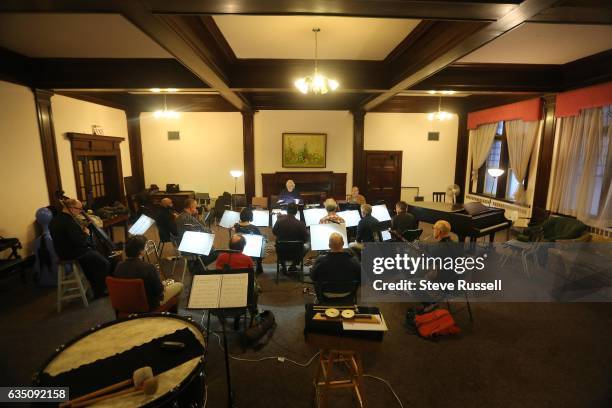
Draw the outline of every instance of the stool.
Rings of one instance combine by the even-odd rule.
[[[315,402],[317,407],[323,407],[327,405],[328,396],[330,389],[345,388],[350,388],[354,392],[360,407],[365,407],[363,384],[363,369],[361,359],[361,353],[353,350],[325,350],[321,349],[319,356],[319,364],[316,376],[314,381],[315,397]],[[348,372],[348,377],[340,378],[333,378],[334,372],[334,368],[341,368],[345,367]]]
[[[57,301],[57,309],[59,314],[61,310],[62,301],[69,299],[81,297],[85,307],[88,307],[88,303],[85,285],[83,281],[83,275],[80,266],[76,260],[67,260],[69,261],[60,260],[58,267]]]

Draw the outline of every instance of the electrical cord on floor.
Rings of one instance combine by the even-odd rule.
[[[314,360],[320,353],[320,352],[315,353],[311,358],[304,363],[300,363],[290,359],[283,356],[274,356],[264,357],[256,359],[250,359],[237,357],[230,354],[228,354],[230,358],[238,361],[251,362],[262,362],[268,360],[275,360],[279,362],[283,362],[287,361],[300,367],[307,367],[311,365]],[[401,408],[405,408],[401,400],[391,385],[388,380],[369,374],[363,374],[363,377],[375,379],[384,383],[392,393]],[[221,338],[217,332],[211,331],[212,334],[217,337],[218,343],[219,348],[224,352],[224,349],[221,343]],[[204,408],[206,407],[206,399],[204,403]],[[203,315],[202,320],[203,324],[204,317]]]
[[[382,382],[387,386],[394,396],[398,403],[401,408],[403,408],[404,407],[402,402],[397,394],[392,387],[390,383],[386,380],[382,378],[373,375],[367,374],[363,374],[363,377],[372,378],[378,380]]]

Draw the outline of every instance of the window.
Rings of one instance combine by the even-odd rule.
[[[472,186],[472,193],[475,193],[509,201],[515,201],[514,196],[519,187],[519,183],[510,167],[507,143],[505,131],[504,122],[500,121],[497,126],[496,133],[489,155],[485,163],[478,171],[478,181],[475,192]],[[498,178],[493,178],[487,171],[492,168],[500,168],[505,170],[503,175]],[[525,185],[527,184],[527,180],[525,180]]]

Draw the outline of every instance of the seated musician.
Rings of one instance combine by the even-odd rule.
[[[165,285],[161,282],[159,274],[155,266],[142,260],[147,240],[143,235],[135,235],[130,238],[125,245],[126,260],[118,264],[115,273],[115,277],[126,279],[142,279],[144,284],[145,290],[150,311],[154,310],[168,302],[172,299],[180,296],[183,290],[183,283],[168,281]]]
[[[408,208],[408,204],[404,201],[398,201],[395,206],[396,214],[392,219],[391,230],[397,234],[400,235],[405,231],[409,229],[415,229],[417,224],[415,218],[412,214],[407,212]]]
[[[304,256],[310,249],[308,242],[309,236],[308,231],[303,221],[299,220],[295,217],[298,211],[298,206],[294,203],[290,203],[287,207],[287,215],[279,215],[276,222],[273,227],[273,233],[278,241],[300,241],[304,243]],[[289,271],[294,272],[298,270],[296,264],[298,260],[294,260],[289,268]],[[282,264],[282,272],[286,274],[287,270],[286,265]]]
[[[449,222],[444,220],[439,220],[434,224],[433,229],[433,236],[435,240],[442,243],[449,242],[453,242],[450,236],[451,226]]]
[[[351,195],[349,197],[349,203],[353,204],[357,204],[361,205],[366,204],[366,200],[364,196],[360,194],[359,189],[357,186],[353,186],[351,191]]]
[[[357,231],[356,242],[349,244],[350,248],[356,253],[359,258],[364,247],[365,242],[375,242],[375,235],[378,229],[377,227],[379,222],[376,218],[372,216],[372,206],[368,204],[361,205],[362,218],[357,225]]]
[[[293,180],[289,179],[286,183],[286,188],[281,191],[279,195],[279,202],[284,203],[282,204],[296,203],[295,199],[296,200],[301,200],[301,196],[299,191],[295,188],[295,184]]]
[[[173,203],[171,199],[166,197],[161,200],[161,210],[156,220],[161,242],[170,242],[170,234],[177,236],[177,226],[175,222],[176,213],[173,207]]]
[[[249,234],[262,235],[258,227],[250,223],[253,221],[253,212],[250,208],[246,207],[241,210],[240,215],[240,221],[233,226],[232,230],[234,233]],[[262,260],[261,256],[260,258],[256,258],[257,268],[256,272],[259,276],[259,274],[263,273]]]
[[[179,242],[182,238],[185,231],[192,231],[210,233],[213,232],[197,219],[198,213],[196,199],[189,198],[184,201],[184,208],[183,210],[176,219],[177,235]],[[206,266],[216,259],[217,255],[216,251],[211,250],[210,254],[202,259],[203,262]]]
[[[83,210],[83,204],[78,200],[74,199],[70,199],[65,202],[64,208],[52,220],[49,227],[55,250],[61,260],[77,260],[90,284],[95,298],[103,297],[106,293],[106,288],[105,279],[109,272],[110,266],[110,262],[99,252],[92,248],[89,238],[89,231],[87,227],[82,226],[77,222],[77,218]]]
[[[348,252],[343,250],[344,240],[341,234],[334,232],[329,236],[329,244],[330,252],[317,258],[310,273],[311,278],[315,284],[315,292],[320,294],[321,284],[324,282],[345,282],[360,281],[361,275],[361,269],[359,261]]]
[[[242,253],[246,245],[246,239],[240,234],[235,234],[230,238],[229,249],[238,252],[234,253],[223,252],[219,255],[216,261],[216,269],[220,271],[227,266],[230,270],[241,269],[253,269],[253,260],[248,256]],[[254,290],[254,304],[251,313],[257,313],[257,302],[258,294],[260,290],[259,285],[255,281]],[[235,322],[235,326],[237,322],[237,318]]]
[[[336,214],[337,208],[337,203],[333,198],[329,198],[324,202],[324,206],[327,212],[327,214],[325,217],[321,218],[319,222],[322,224],[334,223],[339,224],[344,224],[346,223],[344,219]]]

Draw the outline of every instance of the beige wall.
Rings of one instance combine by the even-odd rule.
[[[92,125],[97,125],[102,127],[105,135],[126,138],[120,145],[121,151],[122,172],[124,177],[131,176],[131,169],[126,115],[124,111],[55,94],[51,99],[54,125],[60,170],[63,188],[67,196],[76,197],[76,186],[72,159],[70,142],[65,133],[71,132],[92,134]]]
[[[455,165],[458,130],[458,120],[455,114],[451,120],[441,122],[437,121],[428,121],[427,114],[413,113],[366,113],[365,118],[364,150],[402,150],[402,186],[418,186],[420,195],[425,197],[425,200],[432,200],[432,191],[445,191],[448,186],[454,184]],[[427,141],[427,134],[430,130],[440,132],[439,141]]]
[[[0,219],[0,235],[7,237],[18,237],[25,248],[24,254],[32,252],[32,243],[35,238],[34,216],[37,209],[49,205],[34,98],[33,94],[28,88],[0,81],[0,200],[1,204]]]
[[[203,113],[182,113],[178,119],[156,119],[149,113],[142,113],[140,119],[145,181],[145,185],[156,184],[163,190],[168,182],[179,184],[181,189],[208,193],[215,197],[226,191],[234,193],[234,179],[229,175],[229,170],[243,170],[243,140],[242,117],[239,112],[225,112]],[[167,131],[180,131],[180,141],[167,141]],[[237,193],[244,193],[244,177],[238,180]]]
[[[349,111],[292,111],[261,111],[255,114],[254,122],[255,140],[255,171],[256,195],[262,195],[262,189],[261,174],[285,171],[331,171],[341,173],[347,173],[347,191],[350,191],[352,180],[353,117]],[[314,169],[290,169],[282,167],[282,133],[327,133],[327,151],[326,168]]]

